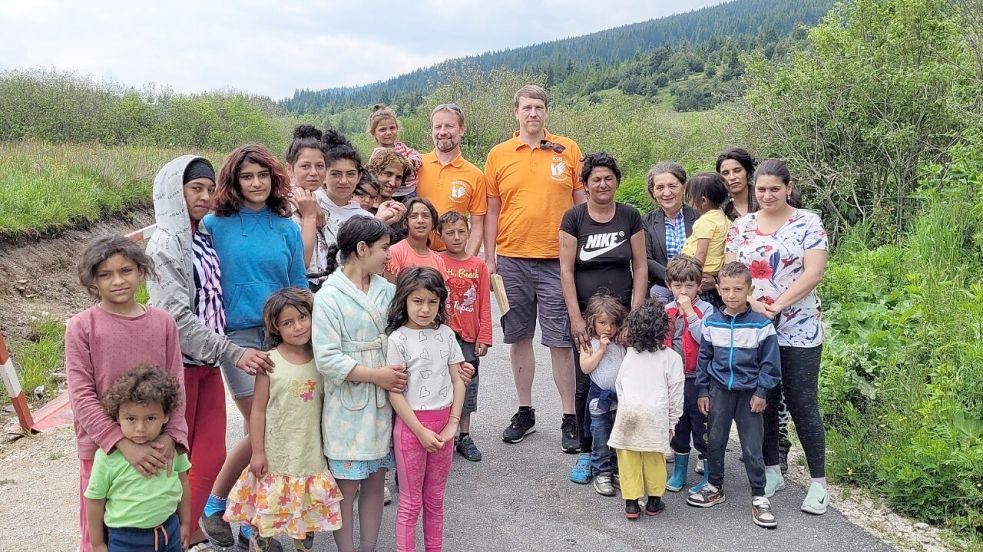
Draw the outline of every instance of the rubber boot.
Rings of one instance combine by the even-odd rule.
[[[703,462],[704,471],[702,480],[698,483],[689,489],[690,494],[694,494],[699,493],[708,482],[709,474],[709,464],[707,459],[704,459]]]
[[[685,484],[688,465],[689,454],[675,453],[675,460],[671,477],[666,481],[666,490],[673,492],[679,492]]]

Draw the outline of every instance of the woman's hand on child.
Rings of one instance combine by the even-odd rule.
[[[705,416],[709,414],[710,404],[709,397],[698,397],[697,404],[699,412]]]
[[[489,347],[487,344],[480,343],[476,343],[475,348],[475,355],[478,357],[482,357],[486,355],[488,351]]]
[[[387,391],[400,393],[404,391],[408,380],[408,376],[404,365],[388,365],[377,371],[375,384]]]
[[[269,373],[273,371],[274,367],[272,360],[270,360],[269,353],[250,348],[246,348],[235,366],[250,375],[254,375],[258,372]]]
[[[166,459],[166,470],[167,475],[171,475],[173,466],[173,461],[175,449],[175,443],[172,437],[162,432],[157,438],[150,442],[150,446],[155,450],[163,455]]]
[[[774,319],[775,313],[770,312],[767,304],[758,300],[752,299],[748,300],[752,310],[761,314],[769,318],[770,319]]]
[[[750,409],[751,413],[760,413],[765,411],[767,405],[766,400],[761,398],[757,396],[752,396],[750,403]]]
[[[591,352],[590,339],[587,333],[587,326],[586,322],[582,316],[579,315],[575,316],[570,316],[571,328],[571,333],[574,339],[578,351],[581,351],[588,354]]]
[[[251,457],[249,468],[256,478],[261,478],[266,474],[268,470],[267,460],[264,452],[254,452]]]
[[[423,427],[417,435],[418,440],[427,452],[434,453],[441,449],[445,445],[445,440],[439,435],[430,429]]]
[[[468,362],[464,362],[460,364],[459,369],[459,374],[465,386],[469,385],[475,373],[475,369],[473,365]]]
[[[121,452],[128,463],[136,469],[139,473],[145,477],[156,476],[160,470],[167,467],[168,463],[168,459],[161,452],[156,450],[149,444],[138,444],[125,438],[116,443],[117,449]]]

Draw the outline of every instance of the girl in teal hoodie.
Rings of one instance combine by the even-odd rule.
[[[201,222],[210,234],[221,264],[221,285],[228,337],[236,345],[264,350],[268,348],[262,317],[263,304],[272,293],[291,286],[307,288],[303,244],[299,228],[289,217],[289,180],[280,162],[262,145],[244,145],[230,153],[219,174],[212,213]],[[231,539],[231,532],[218,514],[224,507],[224,500],[238,476],[248,464],[251,452],[248,437],[231,450],[206,504],[201,527],[209,537],[224,545]],[[222,364],[222,370],[237,406],[247,421],[252,405],[254,377],[227,362]]]

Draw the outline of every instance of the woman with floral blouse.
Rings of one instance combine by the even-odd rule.
[[[782,365],[782,382],[769,396],[765,415],[764,458],[766,466],[766,497],[786,486],[779,467],[778,442],[778,398],[782,390],[804,450],[812,482],[802,506],[803,511],[817,515],[825,513],[829,503],[825,475],[825,433],[818,403],[818,379],[823,338],[820,302],[815,290],[822,280],[827,259],[827,234],[818,215],[788,204],[792,189],[790,173],[782,160],[767,160],[758,165],[754,175],[754,191],[759,209],[736,220],[727,239],[726,261],[738,261],[750,267],[754,287],[750,301],[751,308],[774,319],[779,341]]]

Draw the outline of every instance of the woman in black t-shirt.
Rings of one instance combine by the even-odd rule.
[[[575,403],[578,428],[581,434],[581,457],[570,478],[579,483],[587,483],[590,479],[590,467],[586,465],[586,477],[583,477],[582,454],[591,451],[590,433],[584,426],[590,421],[586,411],[586,399],[591,379],[579,369],[579,353],[583,350],[590,351],[590,342],[585,321],[582,314],[590,297],[599,291],[616,296],[628,310],[640,304],[646,299],[648,278],[645,239],[641,216],[634,207],[615,202],[614,197],[621,180],[621,172],[614,157],[606,153],[594,153],[584,157],[581,176],[588,198],[586,203],[571,208],[564,214],[559,231],[560,249],[561,284],[571,323],[571,331],[576,350],[574,354],[577,382]]]

